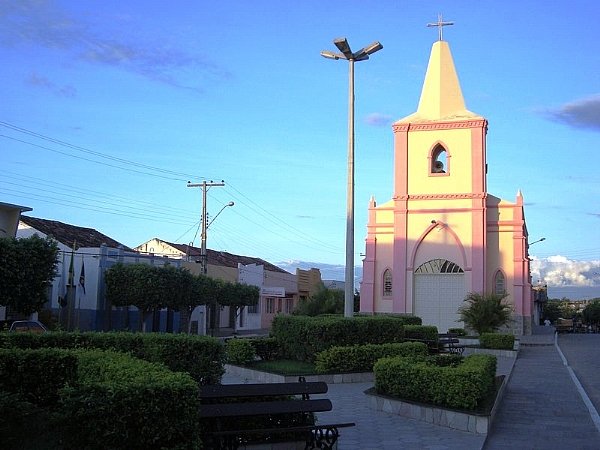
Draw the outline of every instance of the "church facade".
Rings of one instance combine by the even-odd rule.
[[[466,109],[448,42],[440,40],[433,44],[417,112],[394,123],[394,179],[392,199],[379,205],[372,197],[369,204],[366,244],[360,300],[362,313],[401,313],[417,315],[423,319],[423,324],[436,325],[440,333],[463,325],[457,312],[467,293],[506,293],[513,310],[513,320],[509,328],[516,334],[530,334],[533,304],[529,268],[527,232],[523,207],[523,196],[519,190],[513,203],[487,193],[486,135],[488,123],[485,118]]]

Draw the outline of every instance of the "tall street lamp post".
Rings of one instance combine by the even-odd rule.
[[[320,52],[323,57],[336,60],[341,59],[346,59],[349,63],[349,101],[348,124],[348,170],[347,193],[347,219],[346,244],[345,289],[344,317],[353,317],[354,291],[354,65],[355,61],[363,61],[368,59],[370,55],[383,48],[380,42],[374,42],[368,46],[363,48],[356,52],[352,52],[346,38],[338,38],[333,41],[335,45],[341,53],[326,51]]]

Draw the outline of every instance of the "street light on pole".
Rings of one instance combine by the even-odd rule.
[[[345,289],[344,317],[353,317],[354,291],[354,65],[355,61],[361,61],[368,60],[370,55],[383,48],[382,44],[376,41],[356,52],[352,52],[346,38],[338,38],[333,41],[335,45],[341,53],[326,51],[322,51],[321,55],[326,58],[335,60],[344,59],[349,62],[349,101],[348,124],[348,170],[347,193],[347,215],[346,248]]]
[[[541,238],[528,244],[528,246],[530,246],[539,242],[545,241],[547,239],[544,237]]]

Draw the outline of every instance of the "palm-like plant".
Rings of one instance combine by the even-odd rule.
[[[471,292],[466,296],[464,305],[460,307],[458,311],[462,320],[468,328],[475,330],[479,334],[493,332],[504,325],[506,325],[511,321],[512,307],[504,301],[508,294],[482,294]]]

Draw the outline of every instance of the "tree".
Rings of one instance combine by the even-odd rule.
[[[40,310],[48,300],[47,293],[48,287],[56,275],[56,270],[58,262],[58,245],[53,239],[49,238],[42,239],[36,235],[24,239],[6,238],[0,238],[0,304],[15,312],[28,315]]]
[[[460,307],[458,311],[462,320],[468,328],[475,330],[479,334],[489,332],[493,332],[510,322],[512,310],[511,306],[503,302],[507,294],[502,295],[489,293],[487,294],[469,293],[464,300],[465,304]]]
[[[329,289],[322,286],[317,293],[308,299],[304,300],[301,300],[294,312],[294,314],[299,315],[316,316],[322,314],[344,314],[344,291],[336,289]]]
[[[167,307],[179,308],[181,304],[189,303],[189,299],[193,293],[193,276],[185,269],[168,265],[161,267],[157,267],[145,264],[126,264],[118,263],[105,271],[106,297],[114,306],[127,306],[132,305],[138,308],[140,312],[140,330],[146,331],[145,320],[150,312]]]
[[[586,324],[592,325],[596,325],[600,324],[600,298],[587,304],[582,313],[583,314],[583,318]]]
[[[561,306],[559,301],[553,300],[549,300],[544,304],[543,311],[543,320],[548,319],[551,323],[555,323],[558,318],[561,317]]]

